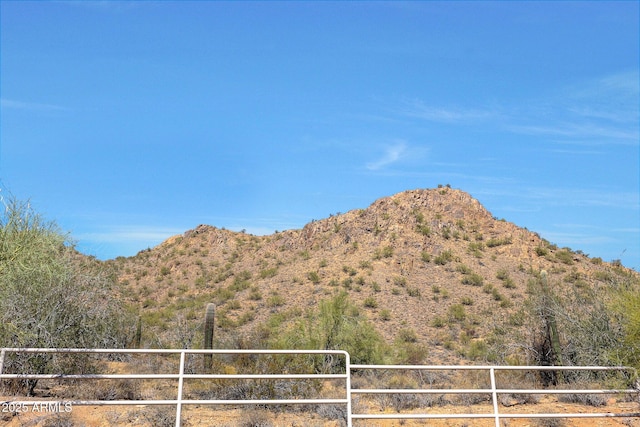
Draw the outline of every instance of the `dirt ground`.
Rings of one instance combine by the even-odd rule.
[[[80,406],[57,408],[59,412],[53,412],[56,408],[27,407],[25,412],[3,412],[0,416],[0,425],[8,427],[65,427],[74,426],[97,427],[123,426],[158,427],[175,425],[175,410],[169,406],[154,406],[137,405],[133,406],[104,406],[98,407]],[[346,424],[343,420],[325,418],[315,412],[309,412],[294,408],[289,412],[270,412],[264,409],[241,408],[229,409],[215,409],[205,406],[194,405],[183,407],[182,426],[237,426],[312,427],[317,426],[338,427]],[[579,418],[558,420],[554,419],[503,419],[500,424],[505,427],[552,427],[556,426],[573,427],[594,427],[617,426],[640,427],[640,402],[619,402],[611,398],[606,406],[596,407],[570,403],[558,403],[554,398],[545,398],[534,404],[524,404],[507,407],[500,407],[500,414],[514,413],[531,414],[548,412],[561,413],[637,413],[635,417],[619,418]],[[453,427],[472,426],[495,426],[494,418],[488,419],[404,419],[386,420],[372,419],[352,421],[354,426],[388,427],[399,426],[449,426]],[[491,404],[469,406],[451,405],[406,411],[402,414],[420,414],[493,413]],[[375,412],[360,405],[356,410],[376,414],[386,413],[391,414],[398,413],[389,408],[383,412],[379,409]]]

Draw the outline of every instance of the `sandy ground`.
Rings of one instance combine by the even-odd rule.
[[[3,412],[0,416],[0,425],[10,427],[60,427],[75,426],[98,427],[121,426],[147,426],[158,427],[175,425],[174,410],[169,406],[156,407],[138,405],[134,406],[105,406],[99,407],[77,406],[69,408],[50,408],[27,407],[25,412]],[[566,419],[561,421],[544,419],[505,419],[500,422],[503,427],[538,427],[569,426],[582,427],[617,426],[640,427],[640,402],[618,402],[612,398],[604,407],[593,407],[579,404],[559,403],[552,398],[543,398],[538,404],[520,404],[508,407],[500,407],[500,414],[513,413],[533,414],[546,412],[563,413],[636,413],[636,417],[620,418],[582,418]],[[327,419],[314,412],[303,412],[295,408],[288,412],[269,412],[263,409],[240,408],[230,409],[214,409],[209,406],[184,406],[182,420],[185,426],[293,426],[307,427],[320,426],[337,427],[345,424],[343,420]],[[495,419],[448,419],[384,420],[354,420],[354,426],[388,427],[397,426],[495,426]],[[492,413],[492,406],[487,404],[469,406],[451,405],[406,411],[402,413],[424,414]],[[397,413],[390,408],[384,411],[360,407],[355,410],[377,414],[392,414]]]

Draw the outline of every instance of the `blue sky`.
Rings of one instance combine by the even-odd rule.
[[[36,210],[71,233],[81,251],[104,259],[131,255],[203,223],[261,235],[302,226],[310,220],[369,206],[374,200],[406,190],[447,184],[470,193],[496,216],[532,230],[553,243],[640,270],[639,2],[118,2],[96,1],[23,2],[1,1],[0,176],[2,191],[31,201]]]

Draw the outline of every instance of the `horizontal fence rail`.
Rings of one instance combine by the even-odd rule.
[[[349,353],[339,350],[236,350],[224,349],[202,350],[178,349],[102,349],[0,348],[0,380],[75,380],[88,381],[108,379],[119,380],[170,380],[177,381],[176,399],[80,400],[8,400],[0,403],[7,409],[25,407],[32,405],[47,405],[51,408],[63,410],[77,406],[173,405],[176,409],[176,427],[181,425],[183,405],[343,405],[346,409],[345,421],[349,427],[353,426],[353,420],[380,419],[494,419],[496,427],[500,426],[500,419],[519,418],[620,418],[640,417],[640,411],[623,413],[522,413],[500,412],[499,395],[560,395],[564,394],[607,395],[637,394],[640,407],[640,390],[632,388],[628,389],[529,389],[497,388],[496,372],[503,371],[550,371],[593,372],[616,371],[625,373],[627,378],[635,379],[638,385],[636,369],[628,367],[576,366],[512,366],[456,365],[373,365],[351,364]],[[67,354],[74,355],[87,354],[111,356],[118,355],[151,355],[178,356],[178,368],[176,373],[110,374],[84,374],[4,373],[9,355],[26,354]],[[335,380],[344,382],[341,394],[345,397],[331,398],[265,399],[189,399],[184,397],[185,380]],[[293,356],[316,355],[336,357],[343,362],[338,365],[341,373],[319,373],[301,374],[279,373],[260,374],[216,373],[186,373],[185,368],[187,355],[289,355]],[[490,396],[492,411],[485,413],[354,413],[352,408],[353,396],[408,395],[454,395],[458,394]],[[488,373],[490,388],[352,388],[351,383],[355,371],[376,371],[381,372],[394,371],[479,371]]]
[[[631,378],[637,378],[637,373],[634,368],[626,367],[580,366],[521,366],[443,365],[365,365],[351,364],[350,370],[400,370],[405,371],[416,370],[439,371],[488,371],[491,388],[475,389],[351,389],[351,394],[369,395],[390,394],[480,394],[491,395],[493,413],[467,414],[391,414],[351,413],[351,419],[481,419],[494,418],[496,427],[500,427],[500,420],[511,418],[617,418],[640,417],[640,412],[628,413],[540,413],[536,414],[500,413],[499,408],[498,395],[505,394],[599,394],[636,394],[640,397],[640,390],[634,389],[511,389],[497,388],[495,371],[586,371],[590,372],[605,371],[627,371]]]

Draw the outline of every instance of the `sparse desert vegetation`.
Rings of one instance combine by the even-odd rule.
[[[375,201],[371,206],[308,223],[304,228],[259,237],[203,225],[134,256],[102,262],[76,253],[53,224],[39,221],[19,203],[2,217],[0,256],[0,303],[3,322],[0,328],[0,346],[39,346],[165,348],[204,347],[203,310],[210,302],[216,306],[213,348],[289,348],[349,350],[356,363],[626,365],[640,367],[640,278],[637,272],[566,248],[560,249],[531,232],[506,221],[497,220],[467,193],[446,187],[409,191]],[[398,399],[379,399],[376,404],[393,410],[453,404],[470,404],[443,396],[423,397],[409,396]],[[403,374],[385,379],[398,386],[417,387],[427,380],[433,384],[464,379],[438,376],[426,378]],[[540,376],[533,378],[511,378],[514,387],[532,381],[586,383],[597,378],[562,376]],[[144,393],[144,385],[113,386],[103,393],[121,395]],[[17,372],[42,360],[5,360],[5,372]],[[219,370],[242,369],[244,361],[234,359],[217,366]],[[252,411],[246,416],[261,423],[273,415]],[[311,370],[327,369],[323,360],[309,360]],[[12,385],[38,394],[37,383]],[[254,395],[265,390],[237,388],[238,395]],[[160,412],[145,414],[162,424],[167,415]],[[51,316],[51,313],[79,313],[78,317]],[[282,361],[272,361],[263,366],[283,368]],[[326,419],[340,419],[339,413],[328,411]],[[383,379],[364,377],[358,381],[375,383]],[[64,359],[47,361],[64,368]],[[68,330],[68,335],[51,334],[52,330]],[[303,365],[287,365],[287,369],[303,369]],[[72,369],[95,369],[89,364]],[[307,393],[300,384],[297,393]]]

